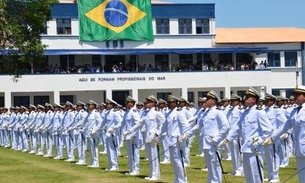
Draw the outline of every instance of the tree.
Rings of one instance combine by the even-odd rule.
[[[57,3],[57,0],[0,0],[0,73],[5,73],[18,77],[26,72],[30,72],[33,66],[40,66],[41,61],[45,59],[44,50],[47,46],[41,43],[41,33],[46,32],[46,22],[51,20],[52,9],[51,8],[52,4]]]

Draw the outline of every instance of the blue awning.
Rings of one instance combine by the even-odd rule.
[[[268,48],[266,47],[257,47],[253,48],[241,47],[234,47],[230,48],[175,48],[153,49],[119,49],[121,48],[115,49],[49,49],[45,50],[45,55],[138,55],[159,54],[192,54],[213,53],[264,53],[268,52]]]

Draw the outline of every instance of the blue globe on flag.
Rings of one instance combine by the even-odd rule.
[[[112,0],[107,4],[104,12],[105,20],[111,25],[115,27],[120,27],[124,25],[127,22],[128,18],[128,11],[126,5],[122,2],[118,0]]]

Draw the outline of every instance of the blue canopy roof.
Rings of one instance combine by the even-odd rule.
[[[229,48],[175,48],[153,49],[119,49],[121,48],[115,49],[48,49],[44,51],[45,56],[46,55],[138,55],[159,54],[190,54],[213,53],[264,53],[268,52],[268,48],[266,47],[252,47],[254,48],[246,47],[231,47]],[[2,55],[6,54],[10,51],[8,50],[0,50],[0,55]]]
[[[266,47],[256,47],[252,48],[244,47],[234,47],[230,48],[175,48],[153,49],[119,49],[121,48],[115,49],[49,49],[45,50],[45,55],[137,55],[158,54],[184,54],[217,53],[263,53],[268,52],[268,48]]]

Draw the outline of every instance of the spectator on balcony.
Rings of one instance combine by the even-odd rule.
[[[52,74],[54,73],[54,66],[53,68],[52,63],[49,67],[49,73]]]
[[[66,28],[65,30],[65,34],[71,34],[71,29],[70,28]]]
[[[172,63],[171,70],[171,71],[175,72],[176,70],[176,66],[173,64]]]
[[[95,73],[95,71],[96,71],[94,66],[92,65],[88,65],[90,72],[91,73]]]
[[[96,73],[100,73],[100,66],[97,66],[95,71]]]
[[[263,61],[261,61],[261,63],[259,65],[259,70],[264,70],[266,68]]]
[[[119,72],[118,67],[115,63],[112,67],[112,72]]]
[[[118,70],[120,71],[118,72],[123,72],[124,67],[121,61],[119,64]]]
[[[147,72],[153,72],[154,70],[151,64],[150,63],[147,69]]]
[[[56,64],[54,68],[55,73],[58,74],[60,71],[60,69],[58,65]]]
[[[205,71],[209,70],[209,68],[208,64],[203,64],[202,66],[202,70]]]
[[[266,70],[268,66],[268,64],[266,60],[265,59],[264,64]]]

